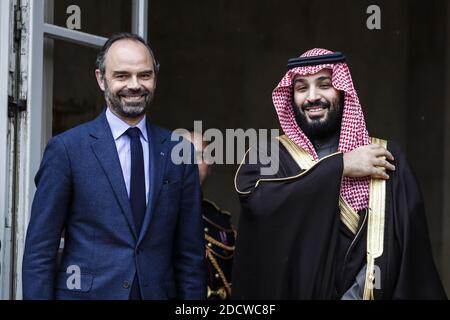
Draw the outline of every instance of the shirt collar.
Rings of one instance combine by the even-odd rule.
[[[113,113],[110,111],[109,106],[106,110],[106,117],[109,125],[111,129],[114,140],[116,140],[120,138],[131,126],[125,122]],[[144,115],[144,116],[138,124],[134,126],[139,128],[142,136],[144,140],[148,142],[147,130],[146,121],[146,115]]]

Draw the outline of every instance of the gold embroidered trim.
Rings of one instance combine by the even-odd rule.
[[[365,300],[374,300],[375,267],[375,259],[381,256],[383,252],[384,238],[385,212],[386,180],[382,179],[376,179],[372,178],[370,182],[370,188],[368,217],[367,238],[367,266],[365,284],[363,298]],[[372,143],[382,145],[385,149],[387,146],[387,142],[388,141],[376,138],[372,138]]]
[[[211,250],[207,247],[206,253],[207,255],[208,260],[209,259],[213,266],[217,271],[226,289],[229,296],[231,296],[231,283],[228,282],[223,271],[220,267],[217,261],[214,257]]]
[[[283,144],[283,145],[299,166],[302,169],[308,169],[312,167],[316,162],[310,154],[290,140],[286,135],[283,135],[276,138]]]
[[[228,246],[215,239],[207,234],[205,234],[205,240],[206,240],[211,243],[225,250],[229,251],[233,251],[235,250],[235,246]]]
[[[305,170],[298,174],[293,176],[282,178],[278,178],[258,179],[256,182],[253,189],[256,189],[261,182],[274,182],[285,181],[294,180],[299,178],[306,174],[312,169],[319,163],[333,156],[340,154],[340,152],[336,152],[336,153],[331,154],[321,159],[314,164],[314,166],[309,169]],[[245,159],[251,148],[249,148],[246,152],[235,174],[234,183],[236,192],[241,195],[248,195],[253,191],[242,191],[238,189],[237,184],[237,177],[241,168],[244,163]]]
[[[225,300],[227,297],[227,292],[225,288],[226,287],[221,287],[217,290],[212,290],[208,285],[207,288],[207,296],[208,300],[212,295],[220,297],[220,299]]]
[[[341,214],[340,216],[341,220],[354,235],[356,234],[358,229],[360,218],[360,217],[350,206],[342,197],[339,197],[339,205]]]

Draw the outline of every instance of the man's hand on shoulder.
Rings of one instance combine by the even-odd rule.
[[[394,171],[396,167],[387,160],[393,161],[394,159],[393,155],[388,150],[381,146],[376,144],[370,144],[368,145],[359,147],[349,152],[343,154],[344,165],[343,176],[352,177],[364,177],[369,176],[373,178],[389,179],[389,176],[386,172],[386,170]]]

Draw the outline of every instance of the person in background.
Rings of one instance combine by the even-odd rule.
[[[207,261],[208,274],[207,287],[207,298],[211,300],[221,300],[230,299],[232,288],[231,278],[236,232],[232,222],[230,213],[221,209],[213,202],[205,198],[202,191],[202,214],[204,225],[204,233],[206,244],[205,250]],[[194,144],[199,170],[200,184],[203,189],[205,184],[211,173],[211,167],[203,157],[203,151],[209,145],[203,139],[202,134],[190,131],[183,136]]]

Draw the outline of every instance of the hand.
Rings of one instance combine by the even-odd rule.
[[[394,158],[390,152],[380,145],[374,144],[369,144],[371,145],[362,146],[343,154],[344,165],[343,176],[352,177],[364,177],[369,176],[373,178],[385,179],[389,179],[389,176],[386,172],[386,170],[395,171],[395,166],[386,160],[386,158],[392,162]]]

